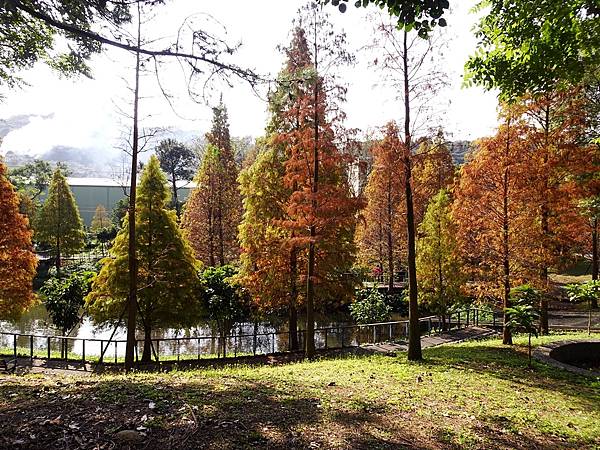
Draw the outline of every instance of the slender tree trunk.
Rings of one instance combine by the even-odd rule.
[[[598,220],[594,217],[592,224],[592,280],[598,280],[599,276],[599,269],[598,234]],[[595,296],[592,300],[591,307],[595,309],[598,308],[598,300]]]
[[[294,246],[290,253],[290,293],[288,326],[290,341],[289,339],[290,350],[295,351],[299,350],[297,327],[297,309],[296,305],[298,294],[296,279],[297,281],[297,250]]]
[[[127,337],[125,357],[125,369],[127,373],[132,369],[134,362],[136,320],[137,308],[137,280],[138,270],[136,250],[136,231],[135,227],[136,209],[137,173],[139,142],[138,116],[139,102],[140,68],[140,54],[138,50],[136,53],[136,62],[134,96],[133,131],[131,170],[130,181],[131,179],[129,206],[128,229],[128,260],[129,282],[128,307],[127,328]],[[137,3],[138,20],[137,35],[137,49],[141,44],[141,5]],[[148,359],[151,355],[148,351]],[[146,340],[144,346],[146,347],[147,343]],[[146,352],[143,353],[145,358]]]
[[[218,244],[219,258],[219,262],[221,266],[225,265],[224,237],[223,224],[223,219],[222,186],[220,186],[218,192],[217,218]]]
[[[208,211],[208,226],[209,234],[208,232],[209,248],[209,265],[213,267],[215,266],[215,262],[214,239],[214,213],[213,215],[214,210],[211,204]]]
[[[529,368],[533,367],[532,366],[532,362],[531,347],[531,333],[529,333],[528,336],[528,350]]]
[[[178,195],[176,183],[175,172],[170,175],[172,176],[172,180],[173,198],[177,217],[178,221],[180,218],[180,207],[178,199]]]
[[[141,361],[143,363],[150,363],[152,360],[152,346],[151,327],[144,324],[144,343],[142,356]]]
[[[549,181],[548,178],[549,141],[550,113],[550,105],[548,104],[545,109],[544,128],[545,142],[543,162],[544,178],[544,190],[540,212],[541,216],[542,245],[544,251],[548,243],[550,237],[549,216],[549,210],[547,202],[548,186]],[[548,274],[548,267],[545,260],[545,253],[543,250],[542,255],[542,265],[540,273],[541,279],[544,286],[539,306],[540,311],[539,322],[539,328],[540,334],[546,335],[549,331],[548,316],[548,302],[547,298]]]
[[[510,307],[510,234],[509,207],[509,167],[510,145],[510,117],[507,124],[507,136],[504,159],[503,190],[503,252],[503,330],[503,344],[508,345],[512,345],[512,334],[507,324],[509,319],[506,309]]]
[[[403,48],[404,85],[405,122],[404,126],[405,140],[404,138],[405,150],[404,162],[405,170],[405,191],[408,246],[409,310],[409,340],[407,356],[409,360],[421,360],[422,356],[420,336],[420,330],[418,306],[416,264],[416,238],[414,212],[412,188],[411,147],[410,116],[410,97],[408,63],[407,31],[404,31]]]
[[[394,263],[393,240],[392,228],[393,214],[392,196],[391,195],[392,186],[391,173],[388,179],[387,206],[387,236],[388,256],[387,254],[388,262],[388,274],[389,278],[388,283],[388,291],[391,295],[393,293],[394,285]]]
[[[313,357],[315,352],[314,337],[314,303],[315,291],[314,293],[316,230],[314,223],[309,226],[310,238],[308,256],[307,283],[306,308],[305,356],[309,358]],[[318,206],[317,201],[319,174],[319,126],[318,103],[319,75],[318,77],[318,44],[316,39],[317,33],[317,26],[315,20],[314,31],[315,35],[314,46],[314,66],[315,72],[313,104],[314,137],[313,154],[313,168],[312,191],[311,206],[313,214],[315,214]]]

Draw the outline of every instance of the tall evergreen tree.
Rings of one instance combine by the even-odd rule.
[[[136,223],[138,275],[137,279],[139,324],[144,334],[144,347],[142,362],[151,361],[151,340],[152,330],[159,326],[164,327],[180,327],[192,325],[198,317],[200,303],[197,299],[199,286],[197,272],[198,264],[193,255],[193,251],[183,236],[177,224],[175,212],[169,209],[170,196],[165,176],[160,169],[158,160],[153,155],[141,176],[136,207]],[[88,309],[94,320],[99,323],[116,321],[122,314],[127,305],[129,281],[128,272],[128,216],[125,217],[123,227],[119,232],[110,251],[110,256],[102,260],[102,267],[93,284],[92,291],[86,298]]]
[[[0,162],[0,319],[16,319],[28,308],[34,303],[35,298],[32,287],[32,282],[36,273],[37,259],[33,249],[31,239],[32,233],[28,226],[28,221],[26,217],[19,213],[19,197],[7,177],[6,166]]]
[[[443,189],[432,198],[428,206],[419,229],[419,238],[417,248],[417,262],[419,290],[419,301],[441,316],[445,328],[445,319],[449,307],[460,298],[464,278],[461,273],[461,266],[459,258],[457,240],[457,228],[451,213],[451,199],[447,190]]]
[[[239,244],[237,238],[237,229],[241,219],[242,204],[237,180],[238,174],[230,138],[227,110],[221,99],[219,106],[213,109],[213,121],[211,130],[206,136],[208,143],[200,169],[195,179],[197,186],[188,200],[182,223],[198,259],[211,266],[227,264],[236,260],[239,255]]]
[[[62,262],[61,257],[75,254],[84,247],[84,233],[83,224],[71,190],[64,175],[58,167],[54,173],[49,188],[49,192],[36,220],[35,237],[37,241],[44,243],[51,247],[51,254],[55,259],[56,272],[60,272]]]

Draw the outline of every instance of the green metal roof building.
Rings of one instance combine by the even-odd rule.
[[[67,179],[74,196],[79,209],[80,214],[85,225],[89,227],[98,205],[103,205],[110,214],[117,202],[128,194],[129,189],[113,179],[107,178],[77,178],[69,177]],[[194,182],[182,181],[178,183],[178,197],[180,201],[185,201],[194,187]]]

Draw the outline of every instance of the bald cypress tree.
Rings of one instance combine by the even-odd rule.
[[[151,361],[151,333],[157,327],[181,327],[193,325],[199,311],[199,304],[197,300],[198,278],[197,274],[198,264],[194,257],[193,252],[178,226],[175,211],[169,209],[170,195],[165,175],[161,171],[157,158],[153,155],[141,176],[136,205],[136,227],[138,274],[137,280],[138,290],[138,312],[141,316],[137,321],[144,333],[144,347],[142,362]],[[128,269],[128,216],[125,217],[123,227],[115,239],[114,244],[110,251],[110,256],[102,260],[102,267],[93,284],[92,291],[86,299],[90,312],[95,322],[103,323],[116,321],[122,314],[127,304],[129,282]]]
[[[55,169],[49,188],[48,195],[40,211],[36,221],[35,236],[36,240],[51,247],[51,255],[54,259],[57,272],[60,273],[62,262],[62,257],[77,254],[84,246],[84,230],[81,218],[71,190],[59,167]]]
[[[18,318],[28,307],[32,305],[35,299],[32,288],[32,281],[36,271],[37,259],[33,251],[31,239],[32,234],[28,226],[28,219],[19,212],[19,198],[14,188],[7,178],[5,165],[0,162],[0,318]]]
[[[238,170],[235,160],[230,137],[227,109],[221,100],[220,104],[213,109],[213,120],[211,130],[206,136],[208,144],[201,166],[195,180],[197,185],[188,201],[182,224],[193,247],[197,258],[209,265],[224,265],[236,260],[239,255],[239,245],[237,237],[238,227],[241,220],[242,205],[237,178]]]

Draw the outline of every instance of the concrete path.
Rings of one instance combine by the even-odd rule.
[[[421,341],[422,348],[427,348],[449,343],[458,343],[466,340],[481,339],[498,334],[496,332],[487,328],[476,327],[472,326],[464,329],[456,330],[440,334],[422,336]],[[408,347],[408,342],[403,341],[396,343],[387,343],[367,344],[360,347],[363,349],[377,353],[389,354],[391,353],[407,351]]]

